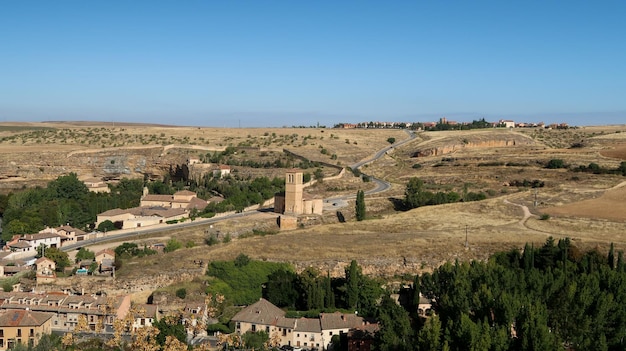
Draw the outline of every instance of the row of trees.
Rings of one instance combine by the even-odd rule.
[[[144,186],[148,187],[150,194],[172,194],[181,188],[181,181],[174,186],[169,182],[154,181],[150,182],[140,179],[122,179],[119,183],[109,185],[111,193],[91,193],[83,182],[78,179],[76,174],[71,173],[48,183],[46,188],[37,187],[6,195],[0,195],[0,214],[3,219],[2,240],[9,241],[12,235],[35,233],[47,227],[54,227],[66,224],[84,230],[91,230],[98,214],[111,209],[118,208],[124,209],[139,206]],[[190,181],[188,187],[202,198],[207,198],[214,195],[222,195],[225,201],[208,206],[205,212],[210,213],[240,210],[248,206],[261,203],[270,198],[276,193],[284,190],[284,179],[262,177],[251,180],[243,180],[232,177],[218,179],[207,176],[200,182]],[[104,224],[99,230],[111,230],[116,229],[113,223]]]
[[[331,277],[327,274],[322,274],[314,268],[309,267],[299,274],[287,269],[281,269],[269,275],[263,289],[263,297],[277,306],[291,310],[308,311],[315,315],[322,310],[333,310],[340,309],[358,311],[360,315],[369,316],[374,316],[376,312],[378,301],[385,291],[381,288],[382,282],[365,276],[355,260],[345,270],[345,276],[338,278]]]
[[[113,208],[126,208],[138,206],[144,184],[143,180],[139,179],[132,180],[124,179],[115,185],[111,185],[111,193],[96,193],[90,192],[83,182],[79,180],[75,173],[60,177],[50,182],[46,188],[37,187],[6,195],[0,195],[1,213],[3,220],[3,227],[2,240],[8,240],[15,234],[21,234],[36,233],[47,226],[54,227],[67,224],[80,229],[91,229],[91,225],[95,222],[97,214]]]

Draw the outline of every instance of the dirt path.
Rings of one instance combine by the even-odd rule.
[[[535,230],[526,226],[526,223],[528,219],[532,216],[534,216],[530,211],[527,206],[511,202],[507,199],[504,199],[504,203],[509,204],[520,207],[523,211],[524,215],[522,219],[518,223],[525,228],[531,230]]]

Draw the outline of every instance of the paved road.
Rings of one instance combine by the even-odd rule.
[[[356,170],[365,165],[374,162],[382,157],[391,150],[411,141],[417,137],[414,131],[405,130],[409,137],[408,138],[388,146],[376,152],[374,156],[368,159],[363,160],[349,166],[352,170]],[[348,206],[348,200],[356,197],[355,193],[354,195],[346,195],[329,198],[324,201],[324,210],[333,210]],[[362,173],[364,177],[369,177],[371,182],[375,183],[376,187],[365,192],[366,195],[376,194],[389,190],[391,186],[389,182]]]

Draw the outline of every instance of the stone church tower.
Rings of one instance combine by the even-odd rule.
[[[284,214],[301,214],[304,212],[303,205],[303,173],[299,170],[293,169],[287,171],[286,175],[285,194],[285,199]]]

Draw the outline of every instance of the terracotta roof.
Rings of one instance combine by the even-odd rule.
[[[29,248],[32,246],[28,243],[23,241],[19,241],[19,242],[7,245],[11,248]]]
[[[70,233],[74,232],[76,236],[77,235],[83,235],[87,234],[83,231],[79,229],[72,227],[68,225],[64,225],[66,226],[61,226],[57,228],[56,227],[57,231],[63,230],[64,231]]]
[[[126,210],[117,209],[109,210],[98,215],[103,216],[114,216],[122,214],[130,214],[134,216],[158,216],[166,218],[182,214],[186,212],[184,208],[175,208],[173,209],[161,207],[133,207],[135,208],[124,209]]]
[[[47,321],[52,318],[53,314],[52,313],[38,312],[23,310],[5,310],[0,312],[0,327],[16,327],[39,326],[43,325]]]
[[[219,169],[222,170],[230,170],[230,166],[226,165],[219,165]]]
[[[30,241],[39,240],[51,238],[60,238],[61,236],[57,234],[53,233],[38,233],[36,234],[26,234],[19,240],[23,240]]]
[[[260,300],[238,312],[232,319],[233,321],[240,322],[245,322],[257,324],[274,325],[280,317],[284,317],[285,312],[268,301],[262,298]]]
[[[321,332],[320,319],[316,318],[315,319],[311,318],[299,318],[296,320],[295,331],[308,332],[317,332],[317,333]]]
[[[115,251],[107,248],[108,249],[104,249],[96,253],[95,256],[98,256],[102,254],[107,254],[113,256],[115,256]]]
[[[39,264],[47,261],[50,262],[54,263],[54,261],[50,259],[45,257],[42,257],[38,259],[35,262],[35,264]]]
[[[187,208],[196,208],[201,210],[205,208],[208,204],[208,202],[199,198],[195,197],[189,201],[189,206],[188,204]]]
[[[143,196],[140,201],[151,201],[168,202],[173,200],[173,196],[171,195],[150,194]]]
[[[170,209],[158,208],[142,208],[141,213],[135,215],[146,216],[157,216],[165,218],[169,218],[186,213],[186,210],[182,208],[174,208]]]
[[[158,305],[148,304],[139,304],[137,306],[142,313],[137,313],[141,316],[145,318],[152,318],[156,319],[158,310]]]
[[[296,324],[296,319],[294,318],[279,317],[277,320],[276,325],[278,327],[294,329]]]
[[[338,312],[333,313],[320,313],[320,320],[322,330],[339,329],[345,329],[356,328],[364,325],[364,321],[362,317],[354,314],[345,314]]]
[[[115,208],[117,209],[112,209],[101,213],[98,215],[103,216],[115,216],[123,214],[131,213],[130,209],[123,209]]]

